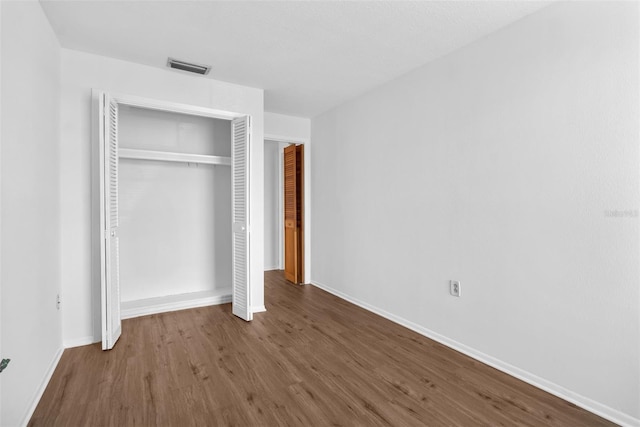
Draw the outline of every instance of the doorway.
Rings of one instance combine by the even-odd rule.
[[[301,183],[296,187],[300,190],[299,238],[299,253],[297,257],[299,278],[292,282],[301,284],[310,282],[310,242],[309,238],[310,222],[309,199],[310,192],[309,171],[309,141],[302,138],[291,138],[266,134],[264,148],[264,187],[265,251],[264,263],[265,271],[280,270],[284,276],[285,264],[285,249],[284,168],[285,147],[297,146],[302,155],[299,163],[302,174]]]

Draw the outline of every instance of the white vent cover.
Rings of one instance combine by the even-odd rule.
[[[168,58],[167,65],[170,68],[176,69],[193,73],[204,75],[208,74],[211,68],[210,66],[196,64],[178,60],[172,58]]]

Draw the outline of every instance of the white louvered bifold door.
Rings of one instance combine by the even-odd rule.
[[[102,331],[103,335],[102,346],[103,350],[113,348],[121,333],[120,300],[119,267],[118,205],[118,104],[106,94],[104,100],[103,142],[103,170],[102,183],[104,198],[104,212],[103,216],[104,226],[104,274],[102,286]]]
[[[233,269],[232,310],[233,314],[247,321],[252,320],[252,312],[250,306],[250,300],[249,285],[250,281],[249,270],[249,240],[250,236],[249,229],[249,154],[250,118],[247,116],[234,119],[232,123],[232,191]]]

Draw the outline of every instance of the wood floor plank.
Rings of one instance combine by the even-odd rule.
[[[29,426],[368,426],[542,426],[609,426],[613,424],[597,416],[317,288],[292,285],[285,281],[282,272],[265,272],[265,296],[268,312],[256,314],[252,322],[245,322],[232,315],[230,304],[146,316],[123,321],[123,334],[113,350],[104,353],[98,344],[66,350],[30,421]]]

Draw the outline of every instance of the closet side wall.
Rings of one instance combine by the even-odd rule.
[[[279,191],[280,182],[280,164],[279,160],[281,147],[288,144],[265,140],[264,153],[264,204],[265,208],[264,223],[264,235],[265,249],[264,266],[265,270],[275,270],[280,268],[280,258],[282,249],[280,227],[281,203]]]
[[[208,291],[231,295],[231,183],[230,166],[161,161],[137,160],[120,158],[120,262],[121,302],[126,302],[171,295]],[[231,121],[135,108],[124,107],[120,109],[119,135],[122,148],[224,156],[230,156]]]

